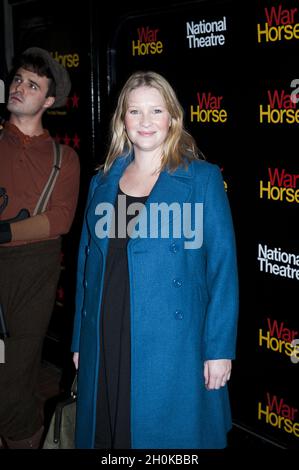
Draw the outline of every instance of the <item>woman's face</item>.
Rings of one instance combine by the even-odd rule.
[[[166,107],[165,101],[159,91],[155,88],[146,86],[142,86],[130,92],[128,98],[128,107],[125,116],[125,125],[128,137],[134,146],[135,150],[145,151],[150,152],[160,150],[162,151],[163,146],[168,134],[171,121],[170,115]]]

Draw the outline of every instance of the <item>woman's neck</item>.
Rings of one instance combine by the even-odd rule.
[[[141,153],[135,151],[134,159],[131,164],[135,172],[145,175],[154,175],[158,174],[161,166],[161,157],[160,153],[158,154],[154,154],[150,155],[150,154],[145,152]]]

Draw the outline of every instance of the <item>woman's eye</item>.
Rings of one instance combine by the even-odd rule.
[[[163,113],[162,112],[162,110],[160,109],[154,109],[154,113],[157,114]]]
[[[132,109],[131,111],[130,109],[130,114],[136,115],[137,113],[138,115],[138,110],[134,109]]]

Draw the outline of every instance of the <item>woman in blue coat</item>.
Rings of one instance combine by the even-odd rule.
[[[72,347],[75,365],[78,369],[78,389],[76,441],[77,448],[190,449],[224,448],[231,420],[227,386],[235,351],[238,300],[237,273],[234,234],[230,210],[219,168],[199,158],[194,139],[184,129],[182,108],[170,84],[159,74],[152,72],[137,72],[130,77],[121,91],[112,122],[112,139],[105,166],[91,181],[79,252],[76,309]]]

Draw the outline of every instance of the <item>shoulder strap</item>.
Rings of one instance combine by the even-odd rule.
[[[41,194],[34,211],[32,215],[36,215],[44,212],[48,203],[50,197],[54,188],[61,166],[62,158],[62,153],[60,144],[53,140],[53,147],[54,151],[53,166],[52,171],[46,184]]]

